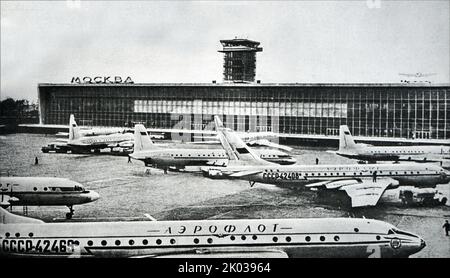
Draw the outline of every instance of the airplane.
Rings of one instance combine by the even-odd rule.
[[[177,169],[181,169],[187,166],[212,165],[226,166],[228,162],[228,157],[226,153],[223,149],[215,149],[203,148],[199,149],[173,148],[162,148],[154,144],[150,138],[145,127],[141,124],[137,124],[135,127],[134,138],[134,150],[129,156],[134,159],[143,161],[146,166],[152,166],[156,168],[161,168],[166,170],[170,167],[174,167]],[[265,149],[260,151],[262,153],[259,154],[262,158],[282,164],[292,164],[296,162],[294,158],[278,150],[269,150]]]
[[[376,162],[377,161],[403,161],[426,162],[434,162],[441,161],[444,159],[450,159],[450,146],[435,146],[431,145],[417,146],[369,146],[365,144],[356,144],[347,125],[340,125],[339,150],[335,152],[333,150],[332,152],[341,156],[362,161]]]
[[[292,152],[293,148],[288,146],[282,145],[272,142],[265,138],[261,139],[262,138],[255,139],[247,137],[241,133],[237,133],[246,144],[250,146],[260,146],[283,150],[288,152]],[[205,144],[215,144],[219,143],[219,138],[218,140],[217,134],[216,136],[210,137],[210,139],[205,141],[199,140],[201,141],[195,141],[196,140],[196,136],[194,136],[194,141],[195,142],[189,142],[189,144],[196,144],[200,145]],[[201,137],[199,138],[205,139],[205,137]]]
[[[419,72],[415,73],[399,73],[399,75],[410,77],[414,77],[418,78],[432,76],[437,74],[435,73],[424,73],[426,74]]]
[[[119,257],[142,258],[275,258],[298,257],[408,257],[424,248],[426,244],[422,238],[412,233],[400,230],[388,223],[382,221],[362,218],[314,218],[292,219],[252,219],[152,221],[93,222],[47,223],[40,220],[16,215],[0,208],[0,255],[18,257]]]
[[[97,152],[104,148],[125,147],[129,148],[133,146],[133,136],[131,133],[111,134],[107,135],[87,136],[82,136],[76,122],[73,114],[71,113],[69,123],[69,139],[67,145],[72,148],[73,151],[78,152],[84,152],[94,150]]]
[[[0,177],[0,207],[25,206],[67,206],[70,211],[66,215],[66,219],[71,219],[74,213],[73,206],[76,205],[92,202],[99,199],[99,194],[91,190],[87,190],[79,183],[65,178],[43,177]]]
[[[85,128],[87,129],[80,128],[79,131],[80,136],[84,137],[93,136],[103,135],[118,134],[127,132],[129,130],[122,128]],[[59,132],[55,134],[55,137],[60,138],[66,138],[69,136],[69,132]]]
[[[438,165],[410,163],[406,164],[344,165],[277,165],[263,160],[255,154],[253,150],[249,147],[230,129],[224,127],[218,116],[215,117],[216,128],[219,132],[221,143],[230,158],[227,167],[201,167],[204,176],[211,178],[234,179],[241,179],[249,181],[251,187],[257,182],[280,185],[298,185],[317,190],[319,194],[331,191],[344,191],[351,200],[351,207],[375,206],[385,190],[397,187],[401,185],[413,185],[419,187],[434,187],[438,184],[445,184],[450,182],[450,174]]]

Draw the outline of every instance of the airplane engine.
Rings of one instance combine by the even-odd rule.
[[[215,169],[205,169],[207,170],[203,170],[203,175],[206,177],[219,179],[219,178],[223,177],[223,174],[221,170]]]

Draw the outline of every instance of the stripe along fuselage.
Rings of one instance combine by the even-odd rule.
[[[0,250],[2,255],[65,257],[178,257],[346,257],[406,257],[419,251],[425,246],[424,241],[416,235],[397,230],[394,226],[382,221],[356,218],[307,218],[303,219],[258,219],[224,220],[110,222],[82,223],[24,223],[2,224],[0,228]]]

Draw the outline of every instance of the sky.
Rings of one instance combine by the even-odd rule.
[[[70,83],[72,77],[94,76],[130,76],[135,83],[209,83],[213,80],[223,81],[223,54],[218,52],[221,39],[243,38],[260,41],[263,52],[257,53],[256,79],[266,83],[394,83],[406,78],[398,73],[436,73],[426,79],[436,83],[450,83],[450,1],[393,1],[377,0],[345,1],[287,1],[283,2],[259,1],[166,1],[57,1],[1,1],[0,41],[1,45],[1,100],[10,97],[37,102],[37,83]]]

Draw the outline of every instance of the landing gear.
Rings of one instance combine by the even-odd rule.
[[[66,213],[66,219],[72,219],[72,217],[74,213],[73,206],[72,205],[68,206],[68,207],[70,211],[71,212]]]
[[[250,187],[253,187],[256,182],[254,181],[249,181]]]

